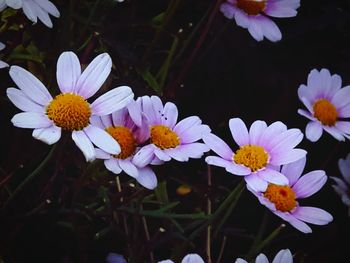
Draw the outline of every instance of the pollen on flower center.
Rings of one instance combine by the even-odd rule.
[[[314,117],[318,119],[323,125],[331,126],[335,125],[336,122],[338,117],[338,113],[335,107],[332,103],[325,99],[319,99],[314,103],[313,107],[314,113]]]
[[[244,11],[246,14],[251,15],[257,15],[263,11],[265,10],[267,0],[237,0],[237,7]]]
[[[261,169],[265,167],[268,162],[269,156],[267,152],[265,151],[263,147],[256,145],[244,145],[246,146],[241,146],[236,152],[233,158],[234,162],[238,164],[241,164],[249,168],[254,172]]]
[[[174,148],[179,145],[180,145],[180,139],[177,134],[168,127],[163,125],[155,125],[151,127],[150,136],[151,142],[154,144],[159,148],[163,150],[164,149]]]
[[[118,155],[114,155],[112,156],[118,159],[125,159],[135,153],[136,147],[137,144],[132,132],[129,128],[122,126],[111,126],[105,129],[119,144],[121,149],[121,151]]]
[[[293,191],[291,187],[272,184],[269,184],[266,191],[265,191],[263,195],[273,203],[274,203],[277,210],[284,212],[289,212],[293,210],[296,206],[297,205],[296,196],[295,192]]]
[[[64,94],[60,94],[55,97],[46,108],[46,113],[49,119],[50,119],[59,127],[65,130],[72,131],[77,130],[81,130],[86,127],[89,123],[89,119],[91,115],[91,110],[89,104],[82,96],[70,93],[66,93]]]

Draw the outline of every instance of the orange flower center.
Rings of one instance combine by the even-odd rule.
[[[64,94],[60,94],[55,97],[46,108],[46,113],[49,119],[50,119],[59,127],[65,130],[72,131],[77,130],[81,130],[86,127],[89,123],[89,119],[91,115],[91,110],[89,104],[82,96],[70,93],[66,93]]]
[[[246,14],[251,15],[257,15],[262,12],[263,12],[266,6],[266,4],[267,0],[237,0],[237,7],[244,11]]]
[[[337,121],[338,115],[337,111],[335,107],[332,103],[325,99],[319,99],[314,103],[313,107],[314,113],[314,117],[318,119],[323,125],[331,126],[335,125],[336,121]]]
[[[234,162],[238,164],[241,164],[249,168],[254,172],[261,169],[265,167],[268,162],[269,156],[262,146],[254,145],[244,145],[246,146],[241,146],[236,152],[233,158]]]
[[[276,209],[283,212],[289,212],[293,210],[296,206],[297,205],[296,196],[295,192],[293,191],[291,187],[272,184],[269,184],[266,191],[264,193],[264,197],[266,197],[270,201],[275,204]]]
[[[180,139],[176,133],[172,131],[169,127],[162,125],[155,125],[151,127],[150,136],[151,142],[157,146],[159,148],[163,150],[165,149],[174,148],[179,145],[180,145]]]
[[[121,149],[121,151],[118,155],[114,155],[112,156],[118,159],[125,159],[134,154],[136,147],[137,144],[135,139],[130,129],[126,127],[122,126],[111,126],[105,129],[119,144]]]

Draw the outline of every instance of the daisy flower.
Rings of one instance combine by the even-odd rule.
[[[62,130],[71,132],[73,140],[83,153],[87,161],[92,161],[95,157],[94,145],[111,154],[120,154],[120,148],[118,144],[107,132],[102,129],[90,124],[90,118],[95,115],[100,116],[109,114],[126,106],[133,99],[133,93],[131,89],[125,86],[119,87],[109,91],[95,100],[91,105],[87,100],[95,94],[106,80],[111,70],[112,64],[110,56],[105,53],[98,56],[91,62],[82,73],[78,57],[72,52],[65,52],[60,55],[57,64],[57,70],[56,75],[59,88],[62,93],[53,98],[46,88],[38,79],[25,69],[17,66],[11,66],[9,73],[11,77],[20,89],[8,88],[7,95],[14,105],[24,112],[16,114],[11,120],[15,127],[34,129],[32,136],[48,144],[56,143],[60,139]]]
[[[10,66],[6,63],[0,60],[0,69],[3,68]],[[4,49],[5,47],[5,46],[1,41],[0,43],[0,51]]]
[[[52,28],[53,26],[52,22],[49,16],[49,14],[53,16],[58,18],[60,15],[60,13],[54,4],[47,0],[0,0],[0,12],[7,7],[10,7],[14,9],[23,9],[24,14],[26,15],[28,19],[37,24],[38,19],[44,23],[47,27]]]
[[[197,254],[190,254],[186,255],[182,260],[181,263],[204,263],[204,260]],[[174,263],[173,261],[168,259],[168,260],[159,261],[158,263]]]
[[[293,263],[293,257],[289,249],[281,249],[276,255],[272,262],[273,263]],[[263,254],[261,252],[256,258],[255,263],[269,263],[269,261],[267,257]],[[236,259],[235,263],[248,263],[247,261],[240,258]]]
[[[313,207],[301,206],[299,205],[298,200],[308,197],[319,191],[327,181],[327,176],[323,170],[316,170],[301,176],[305,166],[306,158],[302,158],[296,162],[282,166],[281,173],[287,177],[289,181],[289,185],[277,185],[270,182],[266,190],[267,191],[259,192],[255,191],[248,186],[247,188],[259,199],[260,203],[264,205],[268,208],[275,214],[284,220],[290,223],[295,228],[304,233],[311,233],[312,231],[310,227],[305,223],[309,223],[317,225],[323,225],[327,224],[333,220],[332,215],[321,209]]]
[[[247,29],[253,38],[258,41],[262,41],[264,37],[274,42],[281,40],[282,36],[278,26],[267,16],[280,18],[289,17],[293,17],[297,15],[296,9],[300,6],[300,0],[228,0],[219,7],[221,11],[228,19],[235,19],[237,25]]]
[[[268,126],[264,121],[255,121],[251,126],[249,130],[240,118],[232,118],[229,122],[229,126],[234,140],[240,148],[234,152],[222,139],[213,134],[205,134],[203,137],[204,142],[219,156],[209,156],[205,159],[208,164],[225,168],[230,173],[237,175],[243,176],[249,187],[257,191],[265,191],[269,183],[273,183],[279,185],[284,185],[288,184],[288,178],[274,168],[293,162],[302,158],[306,155],[306,150],[293,148],[300,143],[303,137],[302,132],[298,129],[289,129],[281,122],[277,121]]]
[[[121,152],[117,155],[108,153],[100,149],[96,149],[96,157],[104,160],[105,167],[113,173],[118,174],[123,171],[127,174],[134,178],[143,186],[149,189],[154,189],[157,185],[157,179],[151,168],[147,167],[140,168],[135,165],[132,160],[133,156],[138,150],[140,145],[144,143],[148,138],[143,129],[134,124],[141,120],[141,110],[136,102],[133,102],[128,105],[129,110],[125,108],[108,115],[102,116],[94,116],[90,119],[92,124],[106,131],[117,141],[121,148]],[[133,112],[133,116],[138,115],[139,117],[135,122],[131,116],[130,117],[129,111]]]
[[[206,125],[203,125],[199,117],[193,116],[184,119],[177,123],[178,114],[178,110],[175,104],[168,102],[163,106],[163,104],[159,97],[155,96],[150,97],[146,96],[141,98],[141,105],[148,134],[149,132],[150,143],[142,148],[135,156],[133,161],[138,166],[142,168],[154,160],[165,161],[170,161],[172,158],[180,162],[188,161],[189,158],[201,158],[204,152],[209,151],[209,148],[204,144],[196,141],[201,140],[203,134],[210,132],[210,128]]]
[[[350,122],[341,119],[350,117],[350,86],[341,88],[342,84],[341,77],[335,74],[331,75],[327,69],[323,69],[320,71],[314,69],[308,74],[307,85],[301,85],[298,90],[298,94],[299,98],[307,108],[307,111],[300,109],[297,112],[310,120],[306,127],[306,137],[313,142],[317,141],[321,136],[324,130],[330,134],[336,139],[343,142],[346,138],[350,139]]]
[[[349,207],[349,211],[348,213],[350,217],[350,187],[349,189],[350,183],[350,154],[348,154],[345,160],[341,158],[338,162],[338,166],[344,179],[343,181],[342,179],[335,177],[329,177],[332,178],[336,183],[337,184],[332,186],[336,192],[341,198],[342,202],[347,206]]]

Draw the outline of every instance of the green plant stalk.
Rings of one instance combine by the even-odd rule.
[[[248,253],[248,257],[254,256],[255,250],[258,245],[261,241],[267,224],[269,215],[267,210],[265,210],[262,221],[261,222],[258,232]]]

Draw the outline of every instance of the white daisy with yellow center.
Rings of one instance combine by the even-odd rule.
[[[120,154],[120,149],[119,144],[104,130],[91,124],[89,119],[93,116],[100,116],[108,114],[127,106],[134,96],[132,90],[128,87],[124,86],[113,89],[98,98],[91,104],[87,100],[95,94],[100,88],[107,78],[111,70],[112,64],[110,56],[105,53],[98,56],[91,62],[82,73],[78,57],[72,52],[63,52],[59,58],[57,64],[57,80],[61,93],[53,98],[44,85],[38,79],[25,69],[17,66],[12,66],[9,72],[11,77],[20,89],[12,88],[7,88],[7,96],[12,101],[15,106],[24,112],[16,114],[11,120],[15,127],[34,129],[33,133],[33,137],[49,144],[55,143],[60,139],[62,130],[72,133],[72,138],[76,144],[82,151],[87,161],[91,161],[95,159],[95,153],[93,144],[111,154]]]
[[[308,74],[307,85],[301,85],[298,90],[298,94],[299,98],[306,107],[308,111],[300,109],[297,112],[310,120],[306,127],[306,136],[310,141],[315,142],[321,137],[324,130],[330,134],[336,139],[343,142],[346,138],[350,139],[350,121],[345,120],[350,117],[350,85],[341,89],[342,81],[340,76],[335,74],[331,75],[328,69],[323,69],[320,71],[314,69]]]

